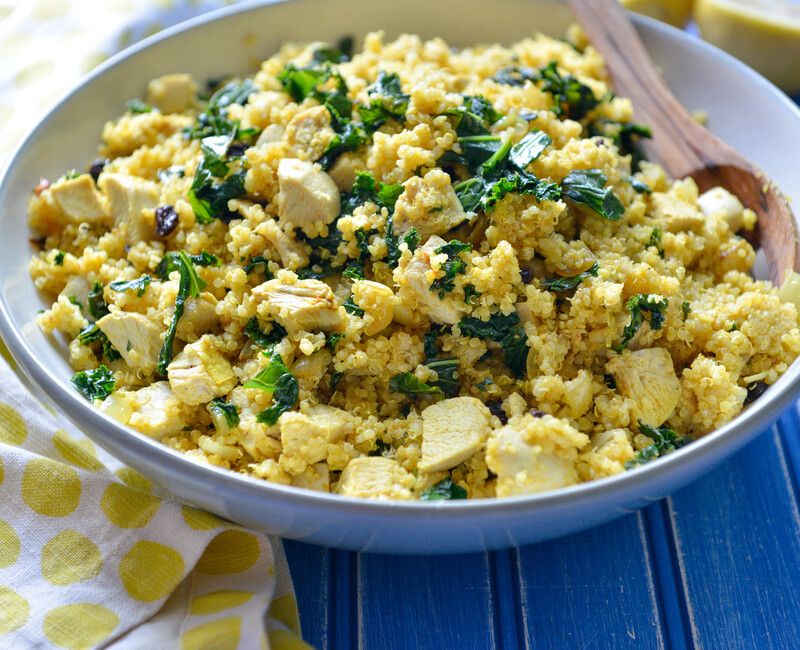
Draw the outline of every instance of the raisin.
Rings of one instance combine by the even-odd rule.
[[[234,158],[243,156],[245,152],[249,147],[249,145],[242,143],[232,143],[229,148],[227,154],[229,158]]]
[[[498,399],[487,400],[486,404],[492,415],[496,416],[500,420],[502,424],[506,424],[508,420],[507,416],[505,412],[502,407],[502,402]]]
[[[759,381],[749,385],[747,389],[747,394],[744,403],[749,404],[753,402],[762,396],[767,389],[769,385],[761,381]]]
[[[520,274],[523,284],[530,284],[533,276],[531,269],[523,268],[520,270]]]
[[[162,205],[155,209],[155,217],[157,234],[161,237],[165,237],[172,233],[177,227],[179,219],[174,207],[169,205]]]
[[[101,158],[93,161],[89,169],[89,173],[96,182],[99,176],[103,171],[107,163],[109,162],[108,159]]]
[[[530,409],[528,413],[534,417],[539,418],[543,417],[546,413],[545,412],[538,409]]]

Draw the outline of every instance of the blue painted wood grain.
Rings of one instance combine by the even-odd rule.
[[[778,428],[765,433],[718,469],[673,496],[638,513],[576,535],[515,550],[450,557],[408,557],[359,555],[287,541],[286,548],[295,582],[305,639],[324,650],[351,648],[534,649],[567,648],[727,648],[800,649],[800,523],[796,499],[800,472],[800,419],[795,409],[783,417]]]

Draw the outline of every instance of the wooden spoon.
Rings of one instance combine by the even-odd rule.
[[[756,247],[760,244],[766,254],[771,280],[780,287],[789,272],[799,269],[800,249],[796,222],[785,198],[762,170],[696,122],[676,99],[658,74],[628,16],[617,0],[567,0],[592,44],[604,58],[616,92],[632,101],[637,120],[653,128],[653,139],[647,145],[648,153],[662,164],[668,174],[675,178],[692,177],[702,192],[719,185],[739,197],[743,204],[755,211],[758,217],[758,227],[755,233],[742,233]]]

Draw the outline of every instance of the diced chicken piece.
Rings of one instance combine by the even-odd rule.
[[[681,385],[675,373],[670,353],[665,348],[650,348],[632,352],[627,350],[607,363],[606,370],[613,375],[620,393],[635,402],[631,413],[633,421],[640,421],[651,426],[657,427],[667,420],[677,406],[681,393]]]
[[[323,433],[327,441],[332,443],[341,441],[349,435],[353,434],[355,426],[352,416],[348,412],[338,408],[326,405],[319,404],[305,407],[302,410],[315,424]]]
[[[422,246],[416,250],[413,256],[407,263],[401,263],[395,271],[394,278],[400,289],[398,298],[400,303],[405,304],[419,311],[433,321],[437,323],[448,324],[457,324],[465,312],[465,306],[451,297],[440,298],[436,292],[429,290],[437,276],[431,267],[431,259],[436,248],[446,243],[442,238],[433,236]]]
[[[315,161],[321,157],[336,134],[331,127],[331,115],[325,106],[315,106],[299,112],[288,122],[285,133],[285,138],[293,153],[304,160]]]
[[[672,195],[654,193],[651,198],[653,216],[663,220],[666,230],[673,233],[687,231],[698,231],[702,229],[706,219],[704,215],[694,204]]]
[[[194,102],[197,91],[197,85],[189,74],[177,73],[179,74],[171,74],[154,79],[149,82],[147,88],[147,103],[153,106],[163,113],[179,113],[188,109]]]
[[[345,152],[339,156],[331,168],[329,174],[341,192],[350,192],[354,186],[355,176],[357,171],[366,169],[366,161],[354,152]]]
[[[490,428],[491,414],[487,407],[478,399],[471,397],[457,397],[441,401],[428,407],[422,412],[423,428],[422,455],[418,465],[419,471],[430,472],[446,470],[456,466],[474,454],[481,446],[489,433]]]
[[[291,285],[275,278],[253,288],[252,296],[257,300],[267,302],[270,315],[291,333],[299,331],[340,331],[344,324],[344,317],[331,288],[323,282],[315,279],[298,280]]]
[[[395,300],[392,290],[383,284],[367,280],[358,280],[352,285],[353,300],[364,312],[364,318],[365,324],[364,333],[371,337],[384,329],[393,321]]]
[[[579,480],[573,462],[561,457],[553,451],[544,451],[541,445],[535,444],[528,440],[523,432],[514,426],[508,425],[494,431],[487,443],[486,459],[489,469],[497,474],[496,495],[500,497],[546,491],[574,484]]]
[[[98,222],[104,220],[107,213],[103,197],[97,190],[90,174],[82,174],[76,178],[59,181],[50,187],[49,192],[66,217],[73,223],[90,222]]]
[[[570,410],[570,417],[577,419],[586,413],[591,406],[593,394],[592,379],[591,373],[582,368],[574,379],[565,382],[564,401]]]
[[[310,466],[301,474],[293,477],[291,481],[292,486],[318,491],[329,492],[330,488],[329,469],[326,463],[317,463]]]
[[[186,419],[182,403],[172,392],[167,381],[159,381],[128,394],[128,401],[133,411],[128,418],[129,425],[148,436],[160,440],[166,436],[178,433],[186,424]]]
[[[337,490],[340,495],[377,499],[408,499],[412,496],[409,488],[413,485],[414,478],[394,460],[378,456],[372,457],[359,457],[350,461],[341,475]]]
[[[220,321],[216,311],[217,300],[210,292],[203,292],[196,298],[189,298],[186,302],[183,314],[178,322],[176,333],[178,338],[187,342],[194,342],[203,335],[215,330],[219,325]]]
[[[439,169],[432,169],[423,177],[413,176],[404,183],[404,191],[397,200],[393,220],[396,231],[402,234],[414,226],[423,240],[433,235],[443,235],[466,220],[467,216],[453,188],[448,174]]]
[[[143,314],[132,312],[126,312],[115,310],[98,320],[97,325],[106,336],[111,344],[120,354],[127,365],[133,369],[142,370],[151,370],[155,368],[162,344],[160,328]]]
[[[87,279],[82,276],[72,276],[67,282],[60,295],[66,297],[70,302],[77,303],[84,317],[88,315],[88,298],[91,288]]]
[[[271,144],[282,141],[284,134],[284,128],[278,124],[270,124],[262,130],[256,142],[256,146]]]
[[[334,221],[340,210],[340,197],[338,188],[329,175],[312,163],[298,159],[284,158],[279,163],[278,170],[279,192],[277,198],[277,205],[280,222],[298,227],[310,237],[320,234],[325,226]]]
[[[258,232],[264,236],[268,242],[275,250],[280,258],[282,267],[292,270],[300,269],[308,265],[309,259],[300,240],[290,235],[276,222],[270,219],[263,222],[258,228]]]
[[[149,241],[155,237],[155,224],[151,214],[149,219],[143,214],[143,210],[152,210],[157,206],[159,197],[158,186],[153,182],[127,175],[109,173],[101,175],[99,183],[101,188],[108,197],[111,211],[115,226],[124,229],[126,243],[132,245],[140,241]]]
[[[289,474],[297,476],[307,471],[308,467],[326,459],[328,451],[328,445],[342,440],[345,436],[353,432],[354,426],[352,417],[346,412],[336,408],[323,405],[318,405],[305,408],[303,412],[288,412],[281,415],[278,421],[280,432],[282,454],[280,460],[281,468]]]
[[[233,389],[238,380],[228,361],[215,347],[212,336],[206,335],[195,342],[186,346],[172,361],[167,368],[168,381],[173,392],[182,402],[191,405],[205,404],[216,397],[225,395]]]
[[[750,211],[746,210],[738,198],[722,187],[715,187],[698,196],[697,202],[704,215],[708,217],[718,215],[726,221],[731,231],[735,233],[745,227],[752,228],[755,215],[750,216]]]

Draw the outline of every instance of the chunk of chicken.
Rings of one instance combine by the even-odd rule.
[[[317,491],[330,492],[330,484],[329,469],[326,463],[317,463],[308,467],[302,474],[292,477],[291,484],[293,486]]]
[[[745,227],[751,228],[755,218],[745,218],[750,216],[738,198],[722,187],[715,187],[698,196],[697,202],[705,217],[720,216],[727,222],[731,232],[735,233]]]
[[[351,192],[354,184],[356,172],[366,168],[366,163],[364,159],[354,152],[345,152],[339,156],[331,168],[329,174],[341,192]]]
[[[257,300],[267,302],[269,314],[291,333],[299,331],[340,331],[345,323],[343,314],[330,287],[323,282],[314,279],[298,280],[291,284],[275,279],[261,284],[253,289],[252,295]]]
[[[179,113],[188,109],[194,102],[197,91],[197,85],[189,74],[179,73],[166,75],[152,80],[147,85],[147,103],[153,106],[163,113]]]
[[[280,258],[282,266],[291,270],[299,269],[308,265],[309,259],[300,240],[287,233],[278,223],[273,220],[267,220],[258,226],[258,232],[263,235],[268,242],[275,250]]]
[[[270,124],[262,130],[256,142],[256,146],[271,144],[282,141],[284,134],[284,128],[278,124]]]
[[[613,375],[620,393],[635,402],[631,410],[632,419],[656,427],[668,419],[677,405],[681,394],[681,385],[675,373],[672,360],[668,351],[663,348],[650,348],[632,352],[628,350],[610,360],[606,366],[606,370]]]
[[[135,370],[151,370],[155,368],[162,343],[160,328],[143,314],[132,312],[126,312],[114,310],[97,321],[97,326],[107,337],[112,345],[120,354],[127,365]]]
[[[364,310],[364,333],[371,337],[384,329],[393,321],[395,300],[392,290],[384,284],[367,280],[358,280],[353,283],[352,290],[354,303]]]
[[[288,123],[285,132],[285,138],[293,153],[303,160],[315,161],[321,157],[336,134],[331,127],[331,116],[326,106],[315,106],[298,112]]]
[[[431,320],[437,323],[448,324],[457,324],[465,312],[465,305],[448,296],[442,299],[430,288],[437,276],[431,267],[431,259],[436,248],[446,243],[443,239],[434,235],[422,246],[416,250],[413,256],[408,262],[402,262],[394,272],[394,279],[399,287],[399,303],[409,306],[412,310],[416,309]]]
[[[394,460],[378,456],[372,457],[359,457],[351,460],[342,473],[337,489],[337,493],[348,496],[377,499],[409,499],[411,495],[410,487],[414,484],[414,478]]]
[[[86,317],[89,317],[88,306],[88,298],[91,288],[87,279],[82,276],[73,276],[69,278],[60,294],[65,297],[71,302],[77,302],[82,314]]]
[[[178,338],[187,342],[194,342],[203,335],[215,330],[219,325],[220,321],[216,311],[217,300],[211,293],[204,291],[196,298],[189,298],[186,302],[183,314],[178,322],[176,333]]]
[[[166,436],[176,434],[187,424],[187,420],[183,405],[172,392],[167,381],[159,381],[128,394],[127,399],[132,411],[128,418],[128,424],[148,436],[160,440]]]
[[[487,407],[478,399],[471,397],[457,397],[441,401],[428,407],[422,412],[423,428],[422,455],[418,465],[419,470],[423,472],[432,472],[446,470],[456,466],[474,454],[481,446],[489,433],[491,414]]]
[[[205,404],[216,397],[225,395],[233,389],[238,380],[228,361],[215,347],[212,335],[205,335],[195,342],[186,346],[172,361],[167,368],[168,381],[173,392],[182,402],[191,405]]]
[[[278,213],[281,224],[290,224],[301,229],[309,237],[320,235],[325,226],[334,221],[340,210],[340,197],[338,188],[329,175],[312,163],[298,159],[284,158],[279,163],[278,170],[279,192],[277,198]]]
[[[111,214],[114,220],[114,225],[124,230],[126,243],[132,245],[140,241],[149,241],[155,237],[155,225],[152,213],[148,216],[144,214],[144,210],[152,210],[157,206],[159,197],[158,186],[153,182],[127,175],[107,173],[101,175],[99,183],[101,188],[108,198]]]
[[[574,484],[579,480],[573,462],[561,457],[553,451],[545,451],[540,444],[532,444],[523,431],[513,426],[507,425],[494,431],[487,443],[486,457],[488,468],[497,475],[496,493],[499,497],[546,491]]]
[[[338,442],[353,434],[355,429],[355,424],[352,415],[346,411],[335,407],[321,404],[303,407],[301,411],[308,416],[322,432],[327,441],[333,443]]]
[[[103,196],[97,190],[90,174],[82,174],[76,178],[61,180],[50,187],[49,192],[67,219],[76,224],[83,222],[95,223],[105,220],[107,212]]]
[[[467,214],[464,210],[453,188],[448,174],[437,168],[431,170],[423,177],[413,176],[404,183],[404,191],[397,200],[393,220],[394,226],[397,232],[404,233],[412,227],[416,228],[422,240],[434,235],[443,235],[457,226],[467,219]]]

